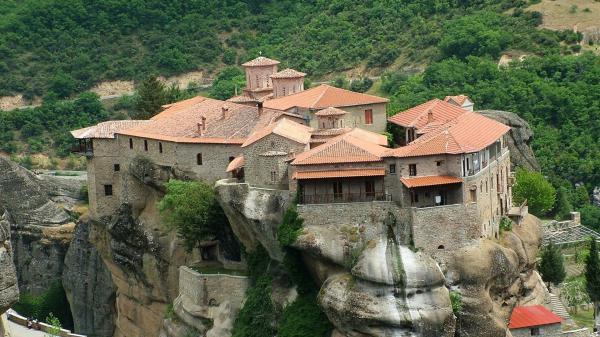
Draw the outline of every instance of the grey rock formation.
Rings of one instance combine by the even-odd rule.
[[[112,337],[114,332],[114,323],[116,319],[116,310],[115,297],[116,288],[112,281],[111,276],[95,247],[89,241],[89,224],[85,222],[80,222],[75,229],[75,233],[64,260],[63,285],[67,295],[73,316],[75,332],[92,337]]]
[[[514,113],[505,111],[493,110],[483,110],[478,112],[484,115],[512,127],[509,136],[509,141],[508,145],[510,150],[512,167],[519,166],[531,170],[539,171],[540,167],[531,148],[531,144],[533,140],[533,132],[526,121]]]
[[[241,243],[248,249],[252,249],[260,244],[268,251],[271,258],[280,261],[284,258],[276,237],[278,227],[289,202],[289,193],[286,191],[270,190],[250,187],[246,184],[231,183],[226,180],[217,181],[215,188],[219,201],[229,220],[232,230]]]
[[[449,261],[447,272],[447,282],[451,288],[460,293],[462,297],[462,310],[459,315],[460,324],[459,331],[461,336],[468,336],[489,337],[504,336],[506,324],[512,309],[515,305],[524,305],[543,304],[546,298],[546,288],[534,268],[540,242],[539,219],[529,215],[521,226],[514,226],[511,232],[504,233],[501,242],[485,240],[478,244],[456,251]]]
[[[592,193],[592,203],[597,206],[600,206],[600,187],[595,187]]]
[[[15,265],[13,263],[10,236],[9,224],[5,219],[6,213],[4,213],[2,217],[0,217],[0,292],[0,315],[4,313],[13,304],[18,301],[19,295]],[[2,328],[0,325],[0,332]]]

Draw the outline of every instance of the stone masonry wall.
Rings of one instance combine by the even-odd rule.
[[[249,279],[244,276],[238,276],[222,274],[202,274],[182,265],[180,268],[179,281],[179,294],[191,303],[200,306],[217,306],[226,301],[227,301],[236,309],[241,307],[242,302],[245,297],[245,293],[249,285]]]
[[[480,224],[476,204],[463,204],[421,208],[411,208],[412,227],[414,238],[414,245],[418,248],[422,248],[427,252],[432,254],[440,250],[456,249],[468,244],[481,237]]]
[[[288,189],[288,165],[286,161],[288,155],[271,155],[267,156],[262,154],[272,151],[287,153],[294,152],[299,153],[305,150],[308,146],[275,134],[270,134],[244,148],[244,152],[245,164],[244,168],[245,176],[245,181],[252,186],[258,187],[282,189]],[[276,178],[273,182],[270,172],[276,172]]]

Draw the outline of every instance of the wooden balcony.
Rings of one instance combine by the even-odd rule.
[[[353,193],[319,194],[301,195],[299,202],[302,204],[318,204],[341,203],[366,202],[381,201],[391,201],[391,195],[386,194],[386,193],[382,191],[380,192],[371,192]]]

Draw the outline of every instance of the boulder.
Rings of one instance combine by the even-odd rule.
[[[526,121],[514,113],[505,111],[493,110],[483,110],[477,112],[511,127],[509,134],[508,144],[510,152],[512,167],[522,167],[531,170],[539,171],[540,167],[531,147],[531,144],[533,140],[533,132]]]

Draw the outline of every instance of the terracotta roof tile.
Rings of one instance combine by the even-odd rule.
[[[243,155],[235,158],[229,163],[226,169],[226,172],[231,172],[244,166],[245,164],[245,159]]]
[[[294,107],[298,107],[310,109],[322,109],[330,107],[341,107],[381,103],[385,103],[389,101],[388,99],[362,93],[359,93],[322,84],[316,87],[305,90],[295,94],[269,100],[264,103],[264,107],[279,110],[287,110]]]
[[[405,127],[412,127],[420,129],[432,122],[445,123],[452,120],[466,112],[467,111],[453,104],[438,99],[434,99],[399,113],[387,119],[389,122]]]
[[[258,100],[246,95],[239,95],[237,96],[232,97],[226,100],[229,102],[239,103],[258,102]]]
[[[259,114],[257,108],[244,105],[201,97],[201,95],[193,98],[172,104],[165,110],[152,118],[148,122],[117,133],[131,136],[185,143],[209,143],[242,144],[254,129],[265,127],[282,114],[281,111],[265,109]],[[202,123],[202,118],[205,118],[205,125],[204,129],[197,124]]]
[[[460,106],[461,106],[466,102],[464,101],[469,100],[470,102],[470,98],[468,96],[464,95],[457,95],[453,96],[446,96],[444,99],[444,101],[448,102],[451,100],[458,104]]]
[[[337,128],[333,129],[318,129],[313,131],[311,141],[312,144],[324,143],[335,137],[339,136],[343,134],[350,134],[355,137],[361,139],[383,146],[387,146],[388,142],[387,137],[384,135],[368,131],[363,129],[357,128]]]
[[[464,181],[460,178],[451,176],[423,176],[421,177],[408,178],[402,177],[400,180],[407,188],[422,187],[441,185],[445,185],[452,184],[461,183]]]
[[[94,138],[114,138],[114,134],[120,131],[144,124],[149,122],[145,120],[119,120],[117,121],[109,121],[100,123],[96,125],[72,131],[71,132],[72,136],[77,139]]]
[[[381,176],[385,176],[385,168],[360,168],[358,169],[337,169],[331,170],[309,171],[299,171],[295,172],[292,176],[293,179],[301,180],[308,179],[322,179],[331,178],[354,177],[362,177]]]
[[[270,134],[276,134],[302,144],[308,144],[310,140],[312,128],[290,120],[286,118],[283,118],[278,121],[258,130],[249,136],[246,141],[242,145],[243,148],[257,141]]]
[[[308,151],[298,154],[292,163],[294,165],[330,164],[335,163],[377,162],[382,160],[382,158],[388,149],[379,145],[360,139],[349,133],[347,133],[330,140],[324,144],[318,146]]]
[[[316,112],[315,115],[318,116],[339,116],[346,115],[348,112],[345,111],[337,108],[332,107],[328,107],[328,108],[323,109]]]
[[[270,66],[279,64],[280,62],[275,60],[260,56],[250,61],[244,63],[241,65],[247,67],[258,66]]]
[[[288,68],[273,74],[269,77],[277,79],[282,78],[297,78],[306,76],[306,74],[295,70],[290,68]]]
[[[508,327],[510,329],[526,328],[540,326],[544,325],[561,323],[561,318],[543,306],[539,305],[532,306],[518,306],[513,309]]]
[[[496,142],[499,138],[510,130],[510,127],[477,113],[472,112],[468,112],[461,115],[454,120],[443,125],[435,130],[420,137],[406,146],[390,150],[387,155],[398,157],[408,157],[423,156],[441,154],[454,154],[469,153],[479,151]]]

